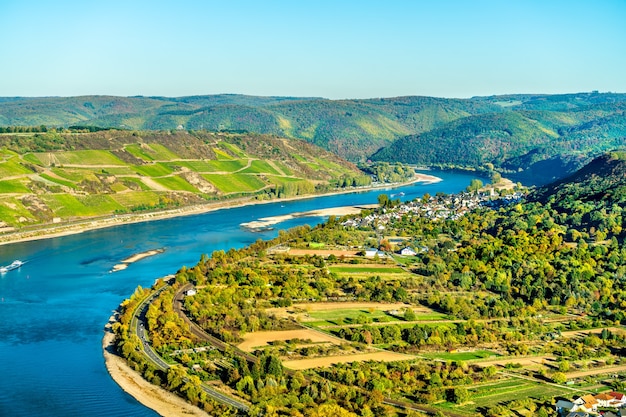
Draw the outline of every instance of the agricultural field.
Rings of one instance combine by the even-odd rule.
[[[524,400],[529,398],[542,399],[548,399],[554,397],[564,397],[568,398],[575,394],[575,391],[565,388],[526,379],[511,377],[505,377],[497,381],[480,384],[473,384],[465,387],[468,391],[471,397],[472,401],[464,404],[442,403],[436,405],[442,408],[473,415],[479,410],[489,409],[497,405],[510,403],[511,401]],[[512,413],[511,416],[527,415],[530,416],[535,414],[525,414],[523,409],[519,409],[517,413]]]
[[[253,192],[258,191],[267,186],[265,183],[255,175],[241,174],[203,174],[202,177],[213,184],[221,192],[225,194],[241,192]]]
[[[169,176],[161,178],[156,178],[153,180],[160,184],[166,188],[171,190],[182,191],[186,191],[194,193],[198,193],[198,189],[192,185],[183,178],[179,176]]]
[[[142,159],[146,161],[165,160],[175,160],[181,158],[164,146],[156,143],[147,144],[141,143],[143,144],[135,144],[125,147],[125,150],[137,158]]]
[[[32,171],[20,164],[18,158],[14,157],[4,161],[0,162],[0,178],[4,178],[22,175],[32,174]]]
[[[84,150],[80,151],[56,152],[38,153],[34,155],[46,166],[72,165],[77,166],[123,166],[125,163],[108,151],[102,150]]]
[[[353,278],[358,279],[367,279],[376,276],[384,280],[396,280],[411,277],[411,273],[406,271],[397,265],[381,264],[334,264],[329,267],[329,271],[335,274],[339,277]]]
[[[0,181],[0,194],[22,194],[29,193],[30,189],[25,186],[22,181],[18,180],[7,180],[5,181]]]
[[[264,173],[274,175],[280,175],[276,168],[266,161],[258,160],[252,160],[249,166],[245,168],[240,171],[242,173],[248,173],[255,174]]]
[[[427,352],[420,355],[427,358],[455,361],[474,361],[487,359],[497,357],[501,355],[496,352],[487,350],[483,350],[478,349],[478,350],[441,351],[439,352]]]
[[[44,173],[38,175],[40,176],[38,177],[42,178],[47,181],[71,188],[77,188],[76,183],[62,179],[56,176],[49,175]]]
[[[35,219],[31,213],[23,204],[21,201],[13,197],[5,197],[0,198],[0,221],[4,222],[12,226],[19,226],[24,221],[33,222]]]
[[[10,141],[0,152],[0,196],[15,196],[18,202],[5,208],[2,215],[8,225],[46,225],[53,218],[80,218],[150,210],[177,208],[206,201],[216,201],[242,197],[253,199],[261,191],[263,200],[315,193],[315,184],[322,183],[331,186],[347,170],[335,163],[332,170],[311,173],[307,166],[298,162],[335,156],[318,149],[290,144],[286,146],[283,139],[256,135],[196,132],[192,135],[186,132],[150,132],[108,131],[76,134],[56,132],[42,135],[19,134],[19,148],[12,149]],[[88,196],[101,195],[102,207],[91,207]],[[19,201],[28,196],[42,196],[25,204]],[[315,155],[294,155],[295,151],[305,153],[315,151]],[[49,151],[40,151],[47,146],[51,146]],[[360,171],[354,170],[353,175],[361,175]]]
[[[154,164],[135,166],[133,168],[138,174],[149,177],[161,177],[169,175],[173,173],[173,169],[169,165],[165,163],[154,163]]]
[[[243,152],[240,148],[233,144],[221,141],[219,144],[222,148],[227,150],[234,154],[238,157],[242,158],[247,156],[245,152]],[[229,157],[228,154],[224,154],[228,157]]]
[[[295,304],[289,307],[267,309],[267,313],[283,318],[289,318],[312,327],[329,328],[349,324],[366,324],[376,323],[403,322],[402,315],[407,308],[414,311],[417,320],[436,320],[445,319],[446,316],[422,306],[414,306],[403,303],[352,302],[343,302],[337,303],[322,302],[306,304]]]
[[[248,333],[244,335],[244,341],[236,346],[240,349],[249,352],[269,346],[274,342],[279,341],[287,342],[292,340],[307,341],[303,343],[298,342],[299,345],[307,344],[328,343],[337,345],[344,341],[324,333],[308,329],[297,329],[295,330],[269,331],[263,331]]]
[[[123,207],[115,202],[110,196],[103,195],[85,196],[75,196],[64,194],[55,194],[41,197],[46,203],[49,208],[59,217],[78,217],[101,216],[116,210],[123,209]]]

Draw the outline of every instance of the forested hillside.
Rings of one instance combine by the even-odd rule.
[[[453,99],[426,97],[405,97],[353,100],[329,100],[320,98],[262,97],[235,95],[196,96],[175,98],[159,97],[116,97],[102,96],[30,98],[0,98],[0,126],[30,126],[67,127],[75,125],[122,129],[174,129],[263,133],[306,140],[349,160],[356,162],[368,159],[432,165],[462,166],[476,168],[488,163],[494,164],[498,170],[519,173],[526,179],[545,182],[575,171],[595,156],[624,144],[626,135],[626,94],[592,92],[560,95],[527,94]]]
[[[596,105],[569,111],[528,110],[471,116],[454,121],[440,128],[416,135],[410,135],[400,139],[372,156],[373,160],[392,160],[423,165],[438,165],[477,167],[493,164],[500,171],[517,174],[517,178],[544,183],[560,178],[576,170],[601,153],[626,146],[626,103]]]

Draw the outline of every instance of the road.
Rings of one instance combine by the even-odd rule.
[[[162,357],[156,353],[150,344],[148,335],[146,331],[146,319],[145,315],[151,302],[168,286],[166,285],[154,292],[139,304],[131,321],[131,327],[141,340],[144,354],[160,369],[164,371],[171,367]],[[219,402],[246,412],[250,411],[248,405],[219,391],[202,382],[201,388],[212,398]]]

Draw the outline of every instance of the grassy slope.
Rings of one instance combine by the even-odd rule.
[[[56,218],[75,218],[107,215],[151,209],[176,207],[227,198],[229,194],[272,198],[275,184],[280,184],[279,180],[311,183],[324,183],[329,185],[344,175],[354,176],[362,174],[353,165],[306,142],[301,143],[268,136],[240,134],[212,134],[208,133],[103,131],[95,133],[63,134],[52,132],[41,134],[0,134],[0,222],[16,227],[49,222]]]

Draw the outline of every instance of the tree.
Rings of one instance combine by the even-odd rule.
[[[477,179],[472,179],[470,182],[470,184],[466,189],[467,192],[471,192],[475,193],[484,186],[481,180]]]
[[[385,208],[389,206],[390,204],[390,200],[388,195],[384,194],[380,194],[377,199],[378,201],[378,203],[381,208]]]
[[[184,379],[187,375],[186,371],[183,367],[178,365],[175,365],[168,368],[167,372],[168,390],[175,390],[183,384]]]
[[[556,372],[552,375],[552,379],[554,383],[559,384],[564,384],[567,380],[567,376],[562,372]]]
[[[452,394],[452,399],[454,403],[459,404],[465,403],[465,402],[469,401],[470,397],[470,393],[469,392],[466,388],[462,387],[455,387]]]

